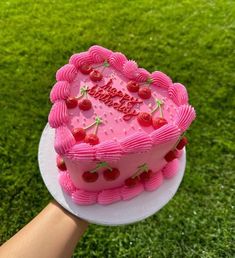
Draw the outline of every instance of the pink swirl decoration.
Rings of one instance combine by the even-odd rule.
[[[175,125],[167,124],[154,131],[150,134],[150,138],[152,139],[153,143],[157,145],[158,144],[162,144],[167,142],[171,140],[175,140],[179,138],[180,134],[180,129]]]
[[[172,85],[172,80],[167,75],[162,72],[158,71],[156,71],[151,74],[151,79],[153,80],[152,85],[167,89]]]
[[[83,190],[77,189],[76,191],[72,193],[72,199],[74,203],[81,205],[88,205],[95,204],[97,201],[98,192],[90,192]]]
[[[196,113],[194,109],[191,105],[181,105],[178,109],[176,114],[175,123],[181,130],[182,131],[188,130],[187,129],[195,118],[196,117]]]
[[[83,143],[82,143],[74,145],[66,154],[66,157],[70,158],[68,159],[83,161],[91,161],[95,159],[95,148],[90,145],[91,144]]]
[[[126,61],[123,66],[123,73],[126,77],[130,79],[134,79],[137,75],[138,70],[138,66],[136,62],[132,60],[128,60],[130,61]]]
[[[144,187],[146,191],[153,191],[160,187],[163,182],[163,175],[161,171],[157,172],[153,174],[152,173],[151,179],[146,182],[144,182]]]
[[[52,103],[53,103],[58,100],[67,99],[70,95],[70,84],[66,81],[58,81],[53,87],[50,93],[50,99]]]
[[[81,66],[85,65],[89,65],[93,64],[93,62],[92,58],[88,52],[80,52],[82,53],[72,55],[69,60],[69,64],[71,64],[75,66],[75,67],[79,69]]]
[[[98,195],[98,197],[97,202],[102,205],[107,205],[112,203],[117,202],[121,200],[121,195],[120,188],[115,188],[117,189],[112,189],[102,190]]]
[[[123,140],[120,143],[125,153],[139,153],[143,152],[148,151],[151,149],[153,143],[150,137],[146,133],[142,132],[137,132],[139,133],[136,133],[127,137]]]
[[[106,141],[108,142],[101,143],[96,146],[96,159],[100,160],[109,161],[115,161],[119,160],[122,154],[122,149],[119,143],[118,143],[114,141]]]
[[[100,46],[96,45],[93,46],[89,48],[89,53],[94,63],[101,63],[108,59],[111,56],[112,52],[112,51]]]
[[[175,83],[169,87],[168,92],[170,97],[174,102],[178,106],[189,103],[188,102],[188,96],[186,88],[182,84],[178,83]]]
[[[71,64],[67,64],[65,65],[59,69],[56,73],[56,80],[59,81],[65,81],[72,82],[75,78],[77,74],[77,70],[75,66]]]
[[[69,129],[65,126],[60,126],[62,127],[57,128],[55,134],[55,142],[54,147],[57,153],[61,155],[65,154],[76,142],[72,134]]]
[[[144,188],[142,183],[138,183],[138,184],[132,187],[129,187],[123,186],[121,190],[121,195],[123,200],[127,200],[131,199],[135,197],[144,191]]]
[[[169,179],[170,179],[176,175],[178,171],[179,167],[179,163],[178,159],[174,159],[173,161],[167,163],[167,164],[163,169],[162,171],[163,173],[164,178]]]
[[[68,122],[69,119],[68,114],[67,107],[64,101],[61,100],[54,103],[51,109],[48,117],[48,121],[50,125],[52,128],[56,128],[62,125],[67,122]]]
[[[115,69],[121,72],[122,72],[124,63],[128,60],[127,59],[123,54],[119,52],[116,52],[110,55],[109,60],[108,60],[110,65]]]
[[[146,70],[142,68],[138,68],[136,72],[135,81],[140,82],[146,82],[150,77],[150,73]]]
[[[70,195],[72,195],[72,193],[76,191],[76,188],[72,182],[69,174],[67,173],[69,172],[60,172],[58,176],[59,178],[59,182],[63,190]]]

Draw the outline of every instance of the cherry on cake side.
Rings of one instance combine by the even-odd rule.
[[[137,168],[136,172],[130,177],[125,180],[124,184],[128,187],[134,187],[137,183],[141,181],[146,182],[150,179],[153,172],[149,169],[147,164],[145,163],[142,164],[137,167]]]

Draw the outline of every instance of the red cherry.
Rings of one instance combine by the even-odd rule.
[[[140,87],[138,83],[133,81],[129,81],[127,84],[127,89],[131,92],[138,92],[139,91],[139,87]]]
[[[176,147],[178,150],[184,149],[183,148],[184,146],[188,144],[188,140],[184,135]]]
[[[91,145],[95,145],[99,143],[99,138],[94,134],[89,134],[84,138],[84,142],[87,143],[89,143]]]
[[[112,168],[112,170],[108,169],[107,169],[103,171],[103,175],[105,179],[105,180],[110,181],[112,181],[118,178],[120,174],[120,171],[116,168]]]
[[[134,187],[138,182],[139,180],[136,176],[135,178],[129,177],[131,178],[126,179],[124,183],[127,187]]]
[[[98,178],[99,176],[97,172],[93,172],[87,171],[83,173],[82,176],[82,177],[85,182],[90,183],[95,182]]]
[[[78,105],[80,109],[85,111],[91,109],[92,105],[91,101],[88,99],[82,99],[84,100],[80,101]]]
[[[151,96],[151,89],[149,87],[145,86],[143,87],[141,87],[138,92],[139,97],[143,99],[149,99]]]
[[[149,180],[153,172],[151,171],[153,170],[149,170],[146,172],[144,172],[140,174],[140,179],[145,182]]]
[[[76,141],[80,141],[84,139],[86,135],[86,133],[84,129],[82,128],[74,128],[72,131],[72,133]]]
[[[76,107],[78,103],[77,104],[77,99],[72,97],[69,97],[66,101],[66,105],[68,109],[71,109]]]
[[[91,71],[89,75],[90,75],[90,78],[91,80],[97,82],[95,81],[99,81],[102,80],[103,76],[98,70],[95,70]]]
[[[166,157],[164,157],[167,162],[169,162],[173,160],[177,157],[177,150],[171,150],[173,151],[169,151],[165,156]]]
[[[62,157],[58,155],[56,160],[57,164],[57,167],[60,169],[58,170],[65,171],[67,170],[67,168],[64,161]]]
[[[138,120],[139,124],[146,127],[152,125],[152,118],[151,114],[144,112],[140,112],[137,117],[137,122]]]
[[[88,73],[92,72],[93,69],[92,68],[90,65],[82,65],[80,68],[81,73],[86,74],[90,74]]]
[[[167,120],[161,117],[156,117],[158,118],[153,118],[152,123],[152,124],[155,130],[156,129],[157,129],[168,123]]]

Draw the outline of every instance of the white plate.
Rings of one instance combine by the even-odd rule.
[[[161,209],[165,205],[166,205],[175,194],[182,180],[184,173],[186,162],[186,152],[184,148],[183,154],[180,159],[180,164],[178,173],[171,180],[164,180],[163,184],[156,190],[152,192],[144,192],[133,199],[126,201],[122,201],[109,205],[105,206],[97,204],[88,206],[80,206],[74,203],[73,202],[69,195],[63,192],[59,184],[57,176],[58,176],[58,172],[55,161],[56,155],[54,148],[54,136],[55,130],[53,129],[47,124],[42,133],[39,145],[38,160],[42,177],[47,188],[56,201],[71,213],[92,223],[103,225],[111,225],[113,226],[133,223],[144,219],[152,215]]]

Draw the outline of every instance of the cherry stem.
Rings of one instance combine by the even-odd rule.
[[[103,66],[104,67],[109,67],[110,66],[107,60],[106,60],[100,65],[92,67],[95,69]]]
[[[94,133],[96,136],[98,129],[98,127],[102,122],[101,118],[97,117],[96,117],[95,121],[96,119],[96,125]]]
[[[133,173],[135,174],[131,177],[134,178],[138,176],[144,172],[147,172],[149,170],[147,164],[145,163],[139,166],[138,167],[138,171],[137,169],[136,173]]]
[[[152,115],[158,108],[160,112],[160,116],[163,117],[162,105],[165,103],[161,100],[157,99],[155,99],[156,103],[156,106],[151,112]]]
[[[141,85],[146,85],[147,83],[148,86],[154,81],[150,78],[148,78],[145,82],[138,84]]]
[[[86,86],[81,87],[80,92],[81,95],[75,98],[77,99],[77,100],[81,98],[85,95],[86,99],[87,97],[88,86],[84,85]]]
[[[110,170],[112,171],[112,169],[107,162],[99,162],[93,170],[90,170],[91,173],[94,173],[95,172],[101,168],[106,168],[106,167]]]
[[[85,129],[85,130],[90,128],[94,126],[94,125],[98,125],[97,126],[102,123],[102,122],[101,118],[97,117],[96,117],[95,121],[91,124],[83,129]]]

